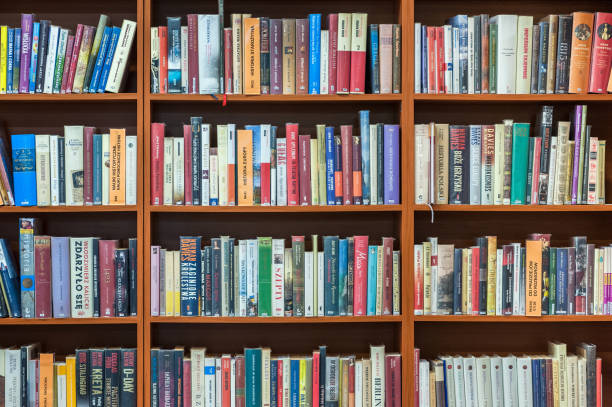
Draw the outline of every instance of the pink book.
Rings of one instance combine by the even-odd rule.
[[[480,247],[471,247],[472,261],[472,306],[471,315],[479,315],[479,263]]]
[[[95,127],[84,127],[83,152],[84,183],[83,198],[85,205],[93,205],[93,136],[95,131]]]
[[[319,393],[320,387],[319,389],[320,366],[320,351],[314,351],[312,358],[312,407],[320,407],[319,402]],[[279,365],[282,364],[279,360]]]
[[[233,47],[232,38],[232,28],[225,28],[224,31],[224,89],[226,94],[232,94],[233,80],[232,51]]]
[[[338,13],[328,15],[329,46],[328,63],[328,75],[329,85],[328,94],[337,94],[337,56],[338,34]]]
[[[278,384],[277,393],[277,407],[283,407],[283,376],[285,373],[283,370],[283,364],[282,364],[279,359],[278,368],[278,372],[277,376],[278,380],[277,379]]]
[[[65,93],[71,93],[74,81],[75,74],[80,51],[84,28],[83,24],[78,24],[73,45],[71,57],[70,62],[70,67],[68,73],[68,79],[66,85]],[[67,63],[67,57],[65,63]]]
[[[151,246],[151,312],[151,316],[159,316],[160,294],[159,284],[160,260],[160,246]]]
[[[401,407],[401,389],[402,385],[401,380],[401,358],[399,354],[387,354],[385,357],[385,407]]]
[[[540,172],[540,165],[542,141],[541,137],[537,137],[534,141],[533,167],[532,178],[532,182],[530,194],[531,196],[531,204],[538,204],[539,193],[538,187],[538,183]]]
[[[52,318],[52,281],[51,258],[51,240],[50,236],[34,236],[34,254],[35,276],[35,318]]]
[[[192,173],[192,141],[191,126],[187,124],[183,125],[184,147],[184,189],[185,205],[193,205]]]
[[[192,406],[192,401],[191,392],[192,388],[191,373],[191,359],[183,359],[183,382],[182,380],[183,388],[183,406],[188,407]]]
[[[380,93],[383,94],[392,92],[392,60],[393,38],[393,24],[380,24],[379,29],[379,60],[380,68]]]
[[[352,125],[341,125],[342,163],[342,200],[343,204],[348,205],[353,204],[353,193],[352,189],[353,183],[353,171],[352,164],[353,160],[352,156],[353,148]]]
[[[114,262],[114,251],[118,246],[118,240],[98,240],[99,260],[99,267],[100,283],[99,287],[100,293],[100,315],[103,317],[115,317],[115,306],[116,280]]]
[[[311,205],[311,191],[310,168],[311,165],[310,160],[310,135],[299,135],[299,183],[300,201],[300,205]]]
[[[286,123],[287,161],[287,189],[288,205],[293,206],[298,205],[299,197],[299,184],[298,161],[298,123]]]
[[[151,181],[151,205],[161,205],[163,202],[163,176],[164,154],[164,143],[165,123],[151,123]]]
[[[354,284],[353,286],[354,316],[363,316],[367,315],[367,285],[368,263],[368,236],[354,236]]]
[[[74,35],[69,35],[67,41],[65,60],[63,70],[61,88],[61,92],[62,94],[66,93],[69,73],[70,65],[74,45],[75,37]]]
[[[367,24],[360,24],[365,23],[365,19],[356,18],[356,12],[353,16],[351,35],[351,56],[350,85],[350,94],[364,94],[365,92],[366,55]]]
[[[198,62],[198,18],[197,14],[187,14],[188,30],[188,91],[193,94],[199,92],[199,75],[198,71],[199,67]]]

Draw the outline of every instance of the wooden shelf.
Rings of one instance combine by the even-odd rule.
[[[563,322],[612,322],[612,315],[547,315],[539,317],[517,316],[483,316],[461,315],[422,315],[413,317],[416,323],[420,322],[435,323],[488,323],[486,322],[500,323],[535,322],[533,323],[544,322],[552,322],[556,323]]]
[[[612,94],[413,94],[414,101],[441,102],[532,102],[612,102]]]
[[[105,318],[101,317],[99,318],[57,318],[41,319],[19,318],[0,318],[0,326],[7,325],[28,326],[51,325],[122,325],[135,324],[139,321],[137,317],[123,317]]]
[[[450,212],[605,212],[612,211],[612,205],[432,205],[433,211]],[[415,205],[413,210],[420,212],[428,212],[432,209],[427,205]]]
[[[350,212],[402,212],[402,205],[354,205],[306,206],[188,206],[184,206],[178,205],[176,206],[150,206],[150,212],[163,213],[167,212],[174,213],[180,212],[193,213],[287,213],[317,213]]]
[[[98,93],[92,94],[88,93],[82,94],[77,94],[73,93],[67,94],[44,94],[36,93],[34,94],[0,94],[0,101],[6,102],[17,101],[39,101],[46,102],[51,101],[56,102],[67,101],[65,102],[84,101],[104,101],[131,100],[135,101],[139,98],[137,93]]]
[[[150,317],[151,323],[166,324],[263,324],[308,324],[361,323],[389,323],[393,322],[398,323],[402,321],[402,316],[396,315],[388,315],[384,316],[346,316],[324,317],[211,317],[207,316],[187,317],[166,316],[162,317]]]
[[[77,212],[82,213],[117,212],[136,212],[138,209],[138,205],[98,205],[94,206],[50,206],[46,207],[32,206],[0,206],[0,214],[3,213],[75,213]]]
[[[252,103],[275,102],[289,103],[296,102],[304,103],[313,102],[377,102],[402,101],[402,94],[350,94],[348,95],[225,95],[227,101],[227,103],[234,102],[247,102]],[[202,102],[223,103],[224,95],[190,94],[150,94],[149,97],[151,101],[182,102]]]

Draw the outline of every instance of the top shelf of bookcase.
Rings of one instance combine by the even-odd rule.
[[[258,103],[271,102],[288,103],[297,102],[301,103],[316,102],[379,102],[400,101],[402,98],[402,94],[352,94],[348,95],[225,95],[227,102],[251,102]],[[150,94],[149,98],[153,101],[182,102],[203,102],[222,103],[224,99],[224,95],[194,94]]]
[[[414,101],[440,102],[442,103],[451,102],[571,102],[612,102],[612,94],[414,94]]]
[[[80,94],[73,93],[67,94],[44,94],[37,93],[33,94],[0,94],[0,101],[4,102],[23,101],[50,101],[59,102],[63,101],[67,102],[82,101],[103,101],[132,100],[136,101],[138,98],[138,93],[98,93],[92,94],[88,93]]]

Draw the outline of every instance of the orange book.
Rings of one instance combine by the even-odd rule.
[[[253,206],[253,167],[252,158],[253,154],[252,135],[252,130],[237,130],[237,155],[236,159],[238,168],[237,179],[238,205],[245,206]]]
[[[594,17],[593,13],[583,12],[573,12],[573,22],[570,65],[569,93],[587,93],[588,88],[590,71],[591,49],[593,33],[593,21]]]
[[[244,39],[243,44],[244,56],[243,60],[244,90],[244,94],[256,95],[260,94],[260,36],[260,23],[259,18],[245,18],[243,25]]]
[[[50,353],[39,353],[39,407],[54,407],[54,354]]]
[[[125,205],[125,137],[126,129],[110,129],[110,196],[110,205]]]
[[[612,93],[612,69],[611,67],[611,71],[609,80],[607,90],[608,92]]]
[[[542,254],[543,242],[540,240],[526,240],[526,316],[541,316],[542,280],[541,282],[542,272]]]

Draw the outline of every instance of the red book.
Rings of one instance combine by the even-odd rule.
[[[312,361],[312,407],[319,407],[319,393],[320,389],[319,387],[320,365],[320,351],[314,351]],[[279,385],[282,389],[282,381],[278,380]],[[278,366],[282,365],[282,361],[278,361]]]
[[[299,135],[299,181],[300,201],[300,205],[311,205],[311,191],[310,168],[311,165],[310,160],[310,135]]]
[[[296,19],[296,32],[295,36],[296,40],[296,94],[308,94],[308,80],[309,58],[309,23],[308,19]]]
[[[397,354],[387,354],[385,357],[385,407],[401,407],[401,357]],[[418,370],[418,363],[416,368]]]
[[[260,149],[261,153],[260,172],[261,196],[261,205],[270,205],[271,203],[271,144],[270,146],[271,138],[271,126],[262,126],[262,133],[266,135],[264,138],[262,135]],[[232,174],[227,178],[233,178]],[[233,170],[229,173],[233,174]]]
[[[83,35],[84,27],[82,24],[78,24],[77,27],[71,55],[70,66],[68,73],[68,78],[65,91],[67,93],[71,93],[76,72],[76,68],[80,51],[81,43]],[[64,62],[68,64],[68,61]]]
[[[83,154],[84,181],[83,198],[85,205],[93,205],[93,136],[95,131],[95,127],[84,127]]]
[[[383,309],[383,315],[392,315],[393,311],[392,298],[393,300],[393,246],[394,238],[390,237],[383,237]]]
[[[245,363],[243,355],[237,355],[235,358],[235,407],[245,407]],[[279,365],[279,383],[281,383],[280,378],[280,362]],[[278,407],[282,407],[279,403]]]
[[[340,13],[338,16],[337,53],[336,57],[337,61],[337,74],[336,93],[349,93],[350,89],[350,80],[351,52],[351,13]]]
[[[105,317],[115,317],[116,278],[114,260],[114,250],[119,247],[117,240],[98,240],[99,278],[100,316]]]
[[[293,206],[298,205],[299,199],[299,186],[298,163],[298,124],[294,123],[286,123],[287,155],[287,187],[288,205]]]
[[[192,405],[191,386],[192,388],[191,381],[191,359],[183,359],[183,406],[187,407]]]
[[[163,176],[164,154],[164,143],[165,123],[151,123],[151,182],[150,186],[151,190],[151,205],[161,205],[163,202]]]
[[[354,358],[349,359],[348,374],[348,394],[349,392],[348,401],[349,407],[354,407],[355,403],[355,362]]]
[[[479,247],[471,247],[472,253],[472,315],[479,315],[479,262],[480,256]]]
[[[34,236],[34,250],[35,272],[35,314],[36,318],[52,318],[52,290],[51,253],[51,236]]]
[[[233,93],[232,89],[233,83],[233,79],[232,50],[233,46],[232,39],[232,28],[224,28],[224,82],[225,80],[224,89],[226,94],[230,94]]]
[[[184,191],[185,205],[193,205],[193,194],[192,165],[192,140],[191,125],[183,124],[184,150]]]
[[[589,93],[607,93],[607,88],[611,70],[612,58],[612,13],[596,12],[595,19],[591,57],[591,67],[589,89]]]
[[[276,390],[277,392],[277,407],[283,407],[283,376],[285,373],[283,370],[283,364],[281,360],[278,360],[277,371],[277,379],[278,385]]]
[[[361,151],[360,136],[353,136],[353,142],[352,149],[353,147],[352,158],[353,161],[352,166],[352,176],[353,184],[352,188],[353,196],[353,200],[354,204],[361,205],[362,203],[362,170]]]
[[[62,78],[60,93],[65,94],[67,91],[67,87],[70,67],[70,63],[72,59],[72,54],[74,46],[75,36],[73,35],[69,35],[67,41],[66,49],[65,60],[63,71]]]
[[[338,13],[328,14],[329,47],[328,48],[329,52],[328,57],[328,76],[329,80],[328,89],[328,94],[336,94],[337,90],[337,61],[338,39]]]
[[[429,88],[428,92],[435,94],[437,89],[436,83],[437,75],[437,71],[435,58],[436,54],[436,34],[437,32],[436,27],[428,26],[427,29],[427,48],[428,56],[427,54],[428,62],[427,60],[428,72],[428,84]],[[160,34],[160,40],[161,38],[161,32]]]
[[[159,73],[160,93],[164,94],[167,93],[168,83],[168,47],[167,26],[159,26],[160,55],[159,56]]]
[[[444,79],[445,73],[445,67],[444,44],[444,27],[436,27],[436,44],[437,78],[437,85],[436,85],[438,93],[445,93],[445,83]]]
[[[197,14],[187,14],[188,30],[188,89],[189,93],[199,93],[199,71],[198,58],[198,18]]]
[[[352,189],[353,183],[353,167],[352,169],[353,159],[352,154],[353,148],[352,125],[341,125],[341,132],[342,154],[342,204],[349,205],[353,204],[353,193]]]
[[[596,405],[597,407],[601,407],[602,405],[602,359],[597,357],[596,362]]]
[[[228,355],[223,355],[221,361],[221,407],[231,407],[231,357]]]
[[[367,15],[360,13],[353,13],[352,16],[351,41],[351,56],[350,91],[351,94],[361,94],[365,93],[366,50],[367,26],[366,21]]]
[[[353,286],[354,316],[363,316],[367,315],[367,285],[368,263],[368,236],[354,236],[354,281]]]
[[[540,172],[541,146],[542,148],[542,138],[536,137],[534,141],[533,167],[531,191],[528,192],[531,194],[531,204],[538,204],[539,200],[539,195],[538,184]]]

